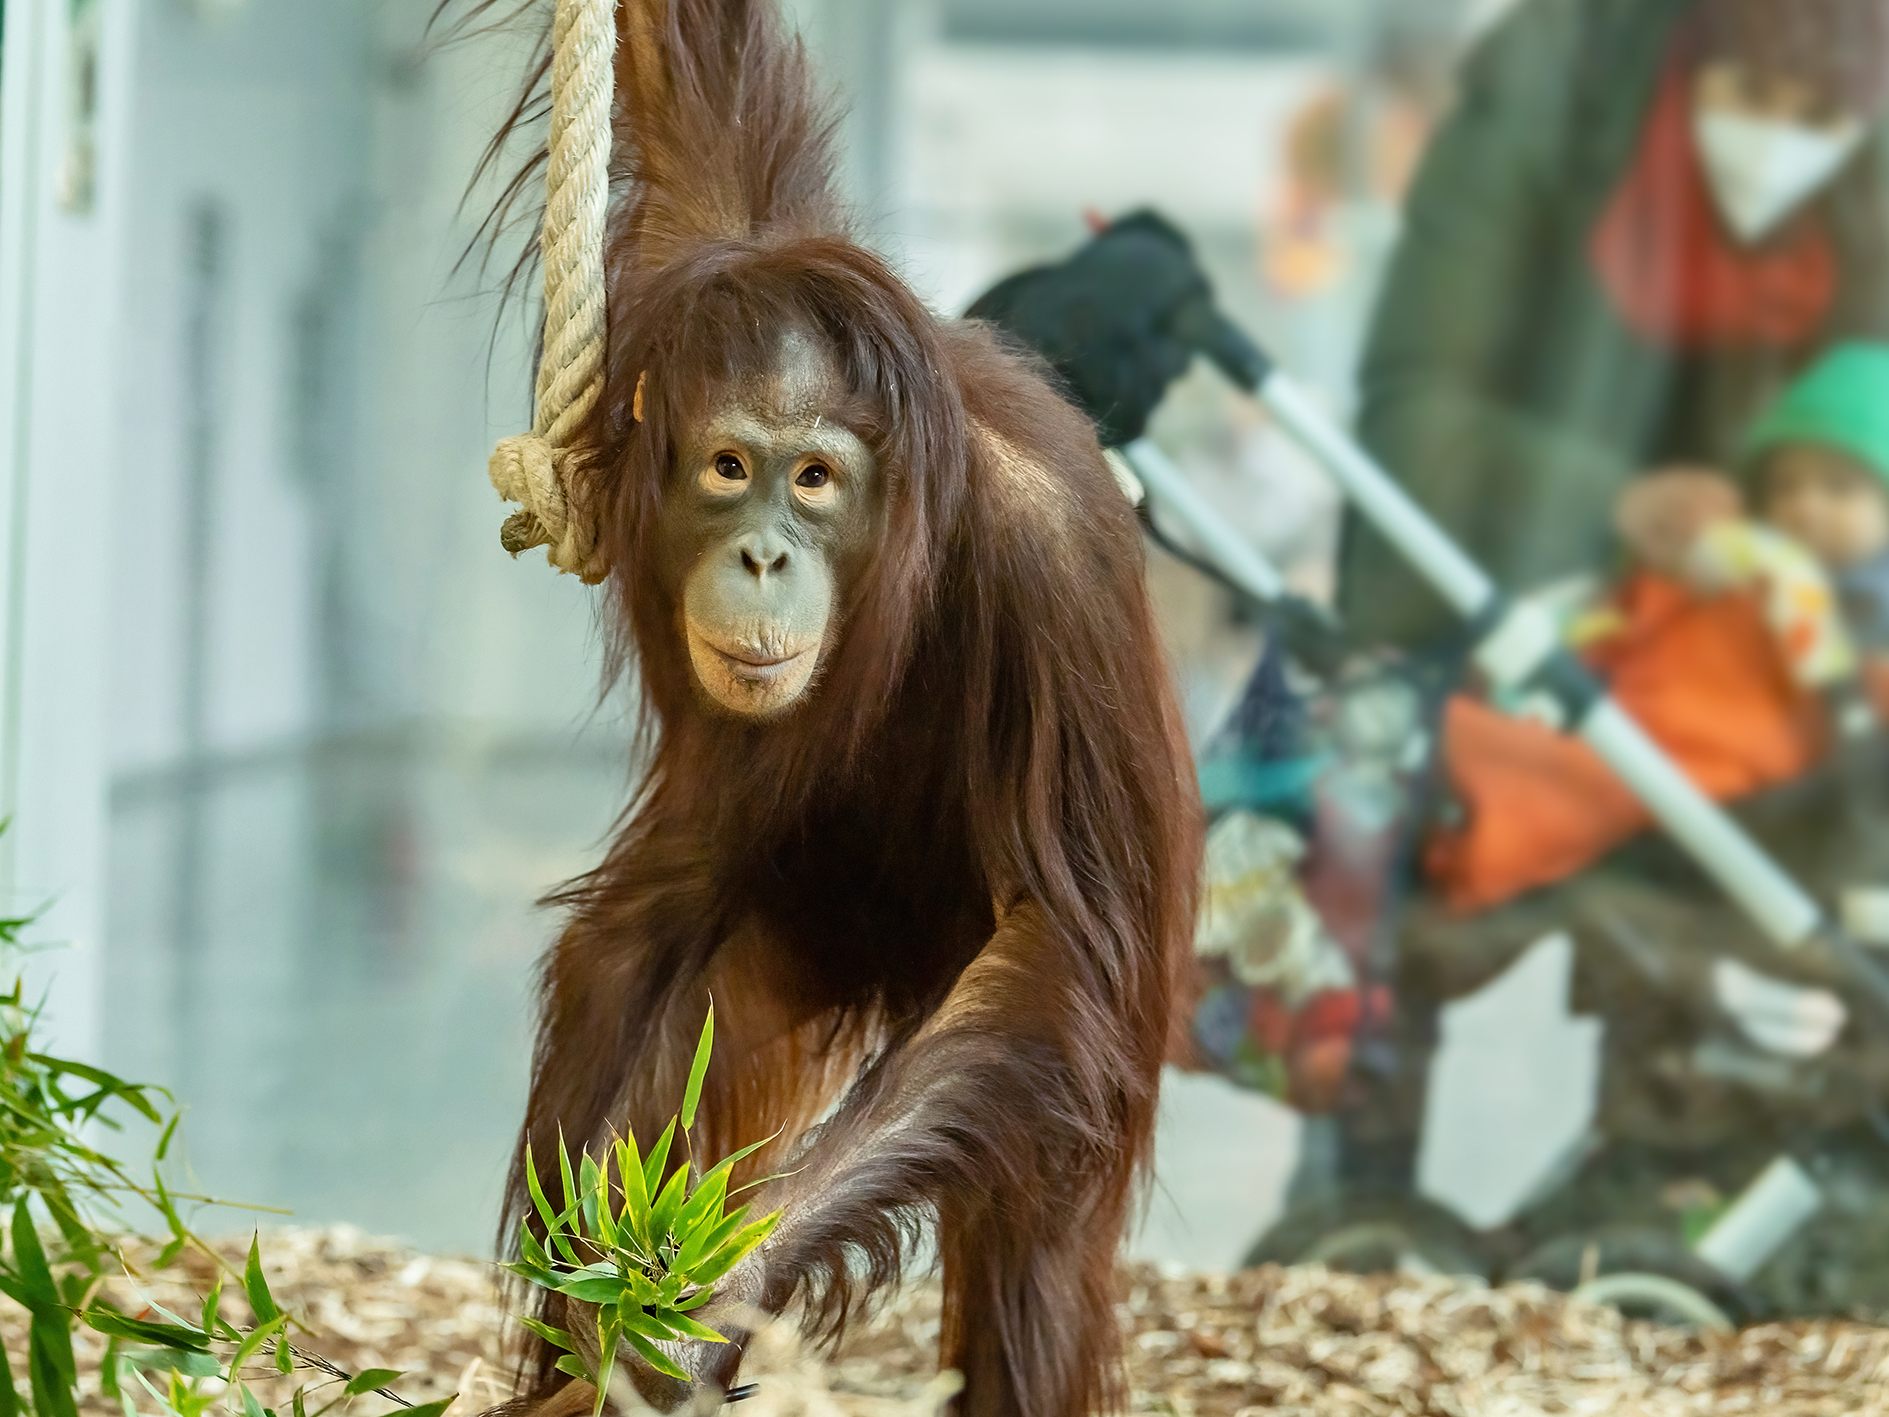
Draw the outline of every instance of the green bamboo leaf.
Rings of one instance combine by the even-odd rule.
[[[561,1279],[593,1278],[608,1279],[621,1282],[625,1276],[625,1272],[619,1268],[617,1264],[610,1260],[600,1260],[566,1272],[561,1275]]]
[[[720,1279],[740,1261],[760,1245],[772,1231],[781,1217],[781,1212],[777,1211],[740,1229],[705,1261],[690,1273],[697,1284],[711,1284]]]
[[[246,1384],[238,1384],[243,1405],[245,1417],[271,1417]]]
[[[163,1181],[161,1173],[154,1170],[152,1188],[154,1203],[167,1223],[169,1233],[175,1238],[182,1238],[187,1231]]]
[[[122,1407],[125,1403],[123,1375],[133,1370],[133,1364],[122,1350],[120,1341],[115,1338],[108,1340],[98,1370],[101,1395],[119,1400]]]
[[[598,1322],[599,1354],[597,1369],[602,1379],[596,1384],[595,1403],[591,1417],[602,1417],[608,1393],[610,1375],[614,1373],[615,1357],[620,1330],[615,1324],[605,1322],[600,1313]]]
[[[581,1202],[582,1194],[575,1182],[570,1155],[560,1127],[559,1138],[559,1164],[563,1193],[562,1197],[566,1216],[576,1213]]]
[[[250,1247],[244,1273],[244,1289],[256,1318],[260,1322],[266,1322],[277,1317],[281,1312],[271,1295],[262,1265],[259,1248],[259,1235],[252,1233],[252,1243]]]
[[[545,1243],[560,1254],[569,1263],[578,1263],[577,1256],[565,1232],[565,1221],[569,1213],[561,1213],[553,1209],[542,1188],[529,1143],[526,1150],[525,1172],[528,1194],[545,1230]]]
[[[528,1142],[525,1149],[524,1170],[528,1194],[532,1204],[547,1232],[556,1227],[557,1213],[550,1204],[542,1189],[531,1146]]]
[[[686,1087],[680,1116],[683,1130],[693,1128],[712,1048],[714,1027],[714,1009],[711,1001],[702,1029]]]
[[[554,1346],[567,1352],[574,1352],[574,1339],[568,1331],[528,1316],[519,1316],[517,1321],[523,1327]]]
[[[672,1117],[644,1163],[642,1177],[644,1185],[644,1203],[647,1210],[648,1199],[656,1194],[664,1178],[678,1120]]]
[[[399,1417],[442,1417],[457,1399],[456,1393],[444,1398],[399,1409]]]
[[[205,1332],[185,1325],[160,1323],[128,1317],[108,1309],[92,1309],[79,1312],[78,1318],[88,1327],[106,1336],[155,1345],[164,1349],[204,1351],[208,1349],[211,1337]]]
[[[725,1157],[711,1169],[710,1176],[716,1171],[725,1169],[731,1172],[742,1161],[779,1139],[782,1130],[778,1129],[766,1137],[745,1146]],[[750,1181],[749,1186],[755,1184]]]
[[[774,1182],[783,1180],[798,1174],[798,1168],[794,1170],[781,1171],[758,1176],[731,1189],[729,1193],[729,1199],[740,1196]]]
[[[61,1186],[41,1183],[38,1187],[40,1198],[59,1230],[70,1257],[95,1269],[105,1253],[105,1247],[100,1238],[78,1215],[70,1198]]]
[[[244,1335],[229,1363],[229,1371],[233,1376],[248,1362],[261,1347],[286,1326],[288,1320],[286,1315],[278,1314]]]
[[[675,1260],[674,1268],[678,1272],[692,1273],[705,1259],[719,1251],[747,1222],[751,1208],[742,1206],[722,1219],[714,1226],[691,1234],[685,1241]]]
[[[160,1163],[167,1159],[168,1151],[181,1121],[181,1112],[174,1112],[165,1126],[156,1148],[154,1159]]]
[[[568,1353],[558,1359],[555,1365],[555,1369],[581,1381],[593,1382],[595,1377],[576,1355]]]
[[[699,1228],[712,1225],[719,1218],[728,1183],[728,1172],[718,1167],[698,1183],[678,1212],[673,1227],[675,1234],[685,1240]]]
[[[722,1344],[729,1341],[724,1335],[692,1318],[685,1312],[672,1309],[659,1314],[660,1319],[680,1336],[711,1344]]]
[[[162,1116],[146,1095],[152,1089],[133,1084],[102,1069],[88,1064],[35,1052],[27,1055],[29,1061],[56,1074],[72,1076],[93,1084],[104,1096],[98,1100],[114,1097],[132,1107],[153,1124],[162,1125]]]
[[[0,1417],[19,1417],[22,1406],[21,1397],[15,1382],[10,1361],[4,1350],[4,1347],[0,1347]]]
[[[670,1306],[673,1312],[686,1313],[701,1307],[710,1301],[714,1296],[713,1287],[701,1287],[685,1298],[680,1299]]]
[[[70,1341],[70,1333],[63,1315],[50,1311],[33,1314],[29,1331],[29,1366],[36,1417],[78,1417],[75,1399],[77,1376]]]
[[[624,1287],[624,1280],[620,1277],[613,1276],[609,1278],[593,1277],[580,1277],[568,1279],[556,1286],[556,1292],[583,1303],[604,1305],[616,1303]]]
[[[641,1181],[640,1194],[645,1208],[647,1204],[649,1189],[645,1173],[646,1169],[632,1128],[626,1127],[622,1135],[616,1139],[618,1171],[623,1183],[627,1206],[630,1197],[639,1193],[635,1182]]]
[[[378,1391],[385,1388],[401,1376],[400,1371],[386,1368],[372,1368],[363,1371],[350,1379],[345,1385],[344,1390],[347,1395],[354,1396]]]
[[[592,1173],[588,1179],[590,1201],[588,1213],[594,1237],[609,1251],[618,1248],[618,1232],[612,1214],[609,1174],[606,1168],[593,1164],[586,1155],[585,1161]]]
[[[520,1220],[520,1253],[525,1264],[537,1269],[548,1270],[552,1267],[550,1259],[533,1233],[527,1220]]]
[[[624,1330],[622,1337],[650,1367],[659,1373],[685,1383],[689,1381],[688,1374],[647,1340],[632,1331]]]
[[[632,1306],[620,1306],[618,1312],[619,1322],[625,1331],[636,1333],[647,1339],[657,1342],[673,1341],[679,1336],[677,1331],[657,1317],[654,1312]]]
[[[191,1322],[155,1300],[151,1300],[147,1302],[149,1311],[156,1314],[163,1321],[186,1328],[197,1328]]]
[[[136,1350],[125,1353],[122,1361],[136,1368],[171,1372],[194,1378],[220,1377],[224,1369],[216,1356],[205,1352],[160,1349],[156,1350]]]
[[[11,1228],[16,1272],[24,1294],[26,1306],[36,1312],[46,1308],[57,1308],[61,1299],[32,1219],[28,1199],[23,1196],[15,1206]]]
[[[173,1411],[180,1417],[191,1417],[191,1412],[186,1399],[191,1390],[190,1384],[178,1374],[170,1374],[165,1392],[159,1391],[141,1371],[129,1365],[123,1365],[122,1371],[129,1374],[138,1386],[151,1395],[161,1410]],[[140,1417],[128,1388],[121,1385],[118,1397],[121,1412],[127,1417]]]
[[[665,1243],[686,1191],[690,1167],[685,1161],[671,1176],[652,1206],[649,1223],[649,1235],[651,1246],[660,1246]]]
[[[532,1285],[553,1290],[560,1281],[560,1273],[548,1267],[542,1267],[519,1261],[511,1261],[500,1265],[506,1272],[525,1280]]]
[[[597,1182],[602,1173],[601,1169],[586,1151],[579,1161],[577,1185],[580,1204],[581,1226],[583,1233],[595,1237],[599,1235],[599,1216],[600,1206]]]

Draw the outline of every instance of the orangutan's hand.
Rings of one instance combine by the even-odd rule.
[[[735,1383],[744,1347],[756,1323],[764,1317],[758,1308],[762,1293],[761,1255],[756,1251],[716,1284],[715,1297],[691,1316],[728,1339],[720,1344],[691,1340],[663,1343],[656,1346],[691,1378],[686,1385],[655,1371],[624,1344],[617,1351],[619,1381],[626,1379],[644,1405],[660,1414],[694,1410],[698,1395],[710,1394],[709,1411],[720,1405],[720,1395]]]

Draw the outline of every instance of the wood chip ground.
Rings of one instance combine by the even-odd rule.
[[[1734,1335],[1700,1336],[1639,1324],[1534,1288],[1477,1288],[1446,1280],[1365,1279],[1313,1270],[1265,1269],[1232,1276],[1181,1274],[1137,1266],[1124,1275],[1122,1314],[1127,1331],[1132,1413],[1192,1417],[1287,1414],[1297,1417],[1659,1417],[1850,1417],[1889,1412],[1889,1329],[1834,1322],[1765,1326]],[[505,1373],[497,1343],[503,1312],[489,1264],[416,1255],[340,1229],[265,1234],[263,1247],[281,1303],[308,1323],[302,1345],[351,1371],[380,1366],[406,1370],[398,1391],[416,1402],[457,1391],[468,1416],[502,1397]],[[915,1417],[938,1411],[942,1389],[934,1367],[938,1296],[931,1284],[913,1284],[830,1363],[818,1363],[781,1334],[761,1346],[748,1373],[761,1382],[759,1396],[731,1410],[745,1417]],[[148,1292],[161,1302],[189,1302],[169,1279]],[[6,1332],[7,1347],[17,1353],[19,1333]]]

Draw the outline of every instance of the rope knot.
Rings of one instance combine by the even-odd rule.
[[[585,471],[583,453],[576,447],[556,445],[535,433],[502,439],[491,456],[488,469],[491,483],[502,497],[520,507],[506,520],[501,533],[501,545],[514,557],[537,546],[546,546],[550,565],[577,576],[588,585],[604,580],[608,567],[598,550],[594,520],[586,514],[581,493]]]
[[[502,441],[488,462],[491,481],[503,497],[521,506],[506,521],[500,541],[512,555],[543,544],[551,565],[594,585],[607,575],[588,501],[588,454],[576,445],[602,391],[607,320],[603,249],[608,203],[617,0],[557,0],[553,21],[550,128],[546,164],[546,200],[540,237],[545,304],[532,433]]]

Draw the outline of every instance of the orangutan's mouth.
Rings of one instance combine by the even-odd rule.
[[[742,647],[732,649],[710,644],[716,655],[724,661],[731,674],[740,679],[755,683],[767,683],[784,676],[790,668],[806,657],[812,651],[804,650],[782,654]]]

